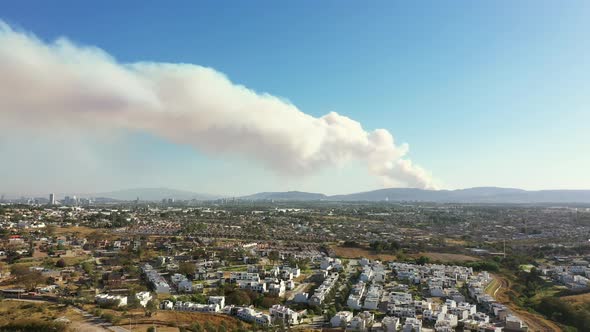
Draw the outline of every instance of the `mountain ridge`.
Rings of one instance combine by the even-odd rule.
[[[123,201],[131,201],[138,198],[142,201],[157,201],[170,198],[178,200],[193,200],[206,201],[232,197],[238,200],[249,201],[337,201],[350,202],[354,201],[377,202],[381,201],[404,202],[464,203],[514,203],[518,204],[537,203],[579,203],[590,204],[590,190],[569,189],[527,190],[516,188],[488,187],[478,187],[450,190],[430,190],[414,188],[389,188],[346,194],[335,195],[298,191],[270,192],[261,192],[242,196],[214,195],[183,190],[172,189],[163,187],[153,187],[151,188],[136,188],[89,194],[56,194],[57,199],[67,195],[88,198],[104,198]],[[8,199],[15,195],[7,195]]]
[[[320,196],[307,196],[313,200],[342,201],[363,201],[374,202],[378,201],[419,202],[462,203],[583,203],[590,203],[590,190],[544,190],[528,191],[523,189],[494,187],[474,187],[470,188],[451,190],[429,190],[414,188],[388,188],[342,195],[328,195],[298,192],[300,197],[307,195],[322,195]],[[284,192],[276,193],[262,193],[241,197],[238,199],[253,200],[285,200],[283,196]]]
[[[291,200],[295,201],[316,200],[324,200],[328,198],[328,196],[324,194],[320,193],[314,193],[298,191],[288,191],[284,192],[264,192],[256,193],[251,195],[243,196],[239,197],[239,199],[246,200],[276,200],[287,201]]]

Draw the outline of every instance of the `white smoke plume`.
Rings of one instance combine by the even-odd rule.
[[[0,21],[0,125],[17,122],[31,126],[55,128],[70,126],[85,128],[102,128],[146,131],[176,143],[187,144],[208,154],[228,154],[244,156],[262,162],[280,173],[301,175],[354,160],[365,162],[370,173],[381,178],[384,186],[405,186],[423,188],[435,188],[430,175],[405,157],[408,151],[407,144],[397,145],[388,130],[365,131],[359,122],[333,112],[319,118],[308,115],[289,102],[268,94],[260,94],[243,86],[232,83],[226,76],[212,69],[196,65],[142,62],[122,64],[100,49],[76,45],[63,38],[49,44],[28,33],[17,31]]]

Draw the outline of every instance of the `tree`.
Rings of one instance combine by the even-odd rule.
[[[133,309],[135,308],[139,308],[140,306],[140,302],[138,298],[137,297],[135,292],[131,292],[129,296],[128,297],[127,308]]]
[[[210,321],[206,321],[205,326],[205,330],[208,332],[216,332],[216,328],[215,327]]]
[[[194,322],[191,326],[191,330],[194,332],[203,332],[203,329],[200,323],[198,322]]]
[[[152,299],[148,301],[144,309],[146,317],[150,317],[156,312],[159,307],[159,300],[155,299]]]
[[[87,261],[86,261],[81,264],[82,269],[88,274],[93,274],[94,270],[94,266],[91,262]]]
[[[59,268],[63,268],[66,267],[66,263],[64,259],[62,258],[58,260],[55,264],[55,266]]]
[[[236,291],[232,291],[227,297],[226,300],[228,304],[241,305],[249,305],[251,304],[251,300],[247,293],[243,291],[239,290],[234,290]]]
[[[204,304],[207,303],[207,298],[205,295],[201,294],[193,294],[190,298],[190,300],[191,302]]]
[[[276,304],[279,304],[281,299],[275,296],[263,296],[261,300],[259,302],[259,306],[265,308],[269,308]]]
[[[38,285],[43,283],[43,277],[41,272],[35,270],[31,270],[27,267],[23,265],[13,265],[11,269],[11,273],[15,278],[15,282],[23,287],[28,290],[34,290]]]
[[[280,253],[277,251],[271,251],[270,253],[269,251],[268,257],[272,264],[276,263],[280,258]]]
[[[179,265],[179,273],[186,275],[194,275],[196,271],[196,266],[194,263],[188,262],[181,262]]]
[[[309,268],[310,260],[309,258],[302,258],[297,261],[297,265],[301,270],[305,270]]]
[[[420,256],[417,260],[416,258],[416,263],[420,265],[424,265],[430,262],[430,259],[428,257],[424,256]]]

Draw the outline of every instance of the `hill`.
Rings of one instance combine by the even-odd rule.
[[[408,188],[398,188],[384,189],[346,195],[337,195],[328,197],[330,200],[341,201],[412,201],[462,203],[512,203],[516,204],[537,203],[590,203],[590,190],[551,190],[529,191],[511,188],[483,187],[454,190],[427,190]]]
[[[318,193],[312,193],[296,191],[289,191],[287,192],[264,192],[258,193],[251,195],[240,197],[240,199],[245,200],[264,200],[287,201],[308,201],[325,200],[328,196]]]

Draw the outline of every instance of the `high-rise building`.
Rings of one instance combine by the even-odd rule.
[[[70,206],[74,206],[78,205],[78,200],[76,196],[71,196],[73,197],[67,196],[66,195],[63,201],[63,204],[66,205]]]
[[[49,196],[49,204],[51,205],[55,205],[55,195],[54,193],[50,193]]]

